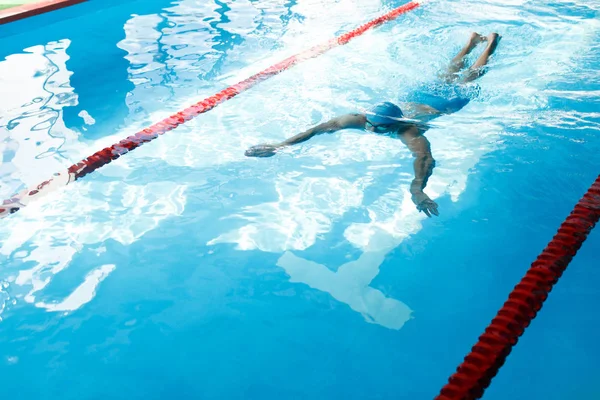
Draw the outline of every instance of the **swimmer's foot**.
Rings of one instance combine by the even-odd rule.
[[[473,48],[479,44],[489,39],[488,38],[476,32],[472,32],[469,41],[469,47]]]
[[[469,82],[474,80],[482,76],[485,72],[485,68],[484,68],[487,64],[490,56],[494,53],[499,42],[501,38],[500,34],[493,32],[495,33],[491,33],[486,37],[487,45],[483,52],[473,65],[469,69],[463,78],[463,82]]]
[[[486,41],[488,39],[486,37],[476,32],[472,32],[467,43],[465,45],[456,56],[452,59],[448,68],[445,73],[440,74],[440,78],[446,82],[450,83],[458,79],[458,72],[465,67],[465,57],[472,52],[475,47],[482,42]]]
[[[501,38],[501,36],[497,33],[494,32],[489,34],[486,38],[488,45],[487,45],[490,50],[490,54],[492,54],[495,50]]]

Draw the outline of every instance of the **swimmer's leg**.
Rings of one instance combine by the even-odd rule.
[[[497,47],[499,41],[501,37],[496,33],[492,33],[487,36],[487,45],[485,49],[481,55],[473,65],[469,69],[462,82],[469,82],[474,80],[482,76],[485,72],[485,68],[482,68],[487,65],[489,57],[493,54]]]
[[[441,77],[444,81],[448,83],[452,82],[456,80],[458,76],[458,72],[464,68],[465,59],[468,54],[480,43],[486,40],[487,38],[475,32],[473,32],[470,37],[469,40],[461,50],[452,60],[447,70]]]

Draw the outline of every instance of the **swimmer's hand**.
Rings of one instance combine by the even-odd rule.
[[[431,200],[428,195],[421,191],[415,191],[412,195],[412,200],[415,204],[419,212],[423,212],[429,217],[433,215],[439,216],[438,207],[437,203]]]
[[[256,145],[251,147],[245,151],[245,156],[250,157],[270,157],[274,155],[278,149],[283,146],[277,145],[265,144]]]

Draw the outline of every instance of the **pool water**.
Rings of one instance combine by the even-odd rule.
[[[462,1],[435,0],[322,56],[293,67],[73,184],[3,220],[0,229],[0,371],[4,398],[37,399],[158,398],[247,399],[425,399],[434,397],[598,173],[599,131],[600,6],[594,2]],[[324,5],[323,1],[94,1],[0,27],[0,194],[4,198],[101,149],[298,51],[352,29],[403,3],[398,1],[341,0]],[[599,232],[593,232],[488,390],[484,399],[554,399],[599,397],[596,328]],[[425,191],[439,203],[440,217],[429,219],[416,211],[407,192],[412,176],[412,157],[398,140],[354,131],[320,136],[267,159],[246,159],[244,150],[254,144],[279,141],[339,114],[360,111],[381,100],[401,102],[416,88],[430,81],[463,45],[472,31],[503,35],[487,74],[480,79],[481,94],[458,113],[437,119],[428,134],[437,166]]]

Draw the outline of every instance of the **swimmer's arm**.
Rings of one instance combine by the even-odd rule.
[[[350,114],[338,117],[337,117],[316,126],[304,132],[298,134],[276,145],[278,147],[282,147],[296,144],[304,142],[317,135],[324,133],[332,133],[344,129],[364,129],[366,122],[366,116],[363,114]]]
[[[364,114],[349,114],[343,116],[337,117],[331,120],[316,126],[304,132],[298,134],[280,143],[274,144],[265,144],[254,146],[245,151],[245,155],[249,157],[270,157],[274,155],[278,149],[288,146],[304,142],[319,134],[326,133],[332,133],[339,130],[346,129],[365,129],[366,117]]]
[[[423,192],[428,180],[432,173],[435,166],[435,161],[431,153],[430,144],[426,137],[420,134],[417,129],[412,130],[408,130],[399,137],[412,153],[414,158],[413,164],[415,176],[410,187],[410,191],[413,201],[419,211],[423,211],[427,216],[431,217],[431,214],[438,215],[437,204],[430,199],[428,195]]]

